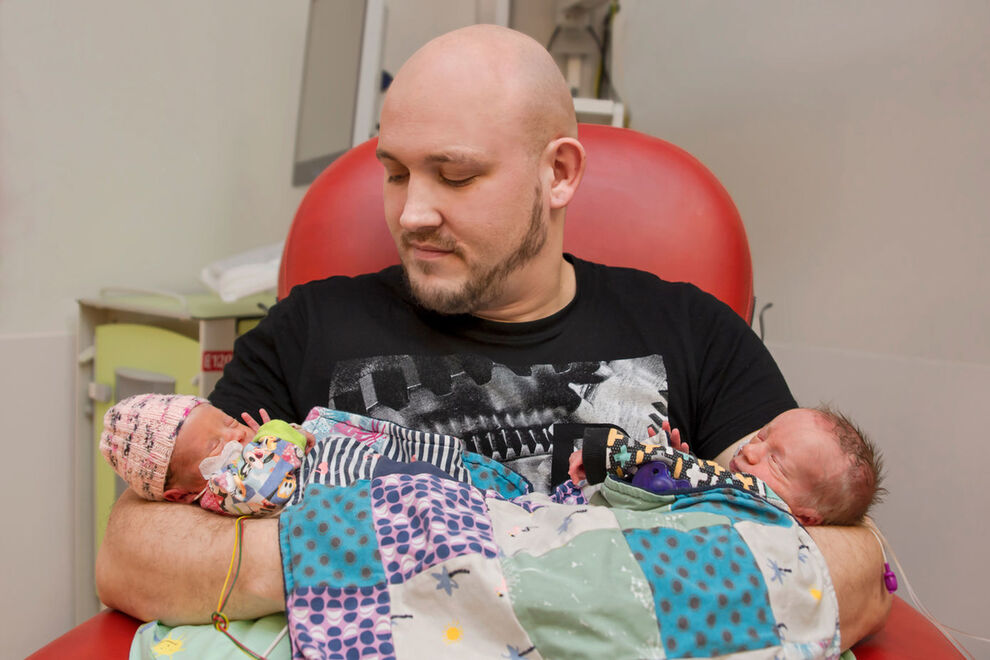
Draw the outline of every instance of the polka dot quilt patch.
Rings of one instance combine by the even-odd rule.
[[[360,479],[346,485],[308,484],[303,500],[280,516],[280,537],[293,658],[600,658],[827,658],[839,656],[837,604],[824,561],[805,530],[777,508],[753,496],[723,488],[687,492],[659,501],[643,496],[654,507],[636,510],[609,508],[609,500],[628,502],[630,487],[607,481],[592,505],[575,491],[507,497],[505,493],[430,474],[395,473]]]

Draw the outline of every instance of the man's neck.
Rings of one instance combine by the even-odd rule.
[[[477,317],[492,321],[508,323],[517,323],[533,321],[548,317],[560,311],[572,301],[576,293],[576,278],[573,265],[561,256],[548,266],[542,266],[534,261],[517,274],[525,276],[515,278],[514,289],[507,286],[499,300],[512,300],[503,304],[498,301],[472,314]],[[539,282],[537,286],[531,286],[532,282]]]

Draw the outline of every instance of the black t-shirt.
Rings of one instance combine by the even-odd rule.
[[[539,490],[547,489],[554,422],[611,423],[642,439],[660,432],[660,424],[667,417],[698,456],[709,458],[796,404],[771,356],[746,323],[727,306],[692,285],[666,282],[646,272],[594,264],[566,255],[575,267],[577,293],[570,305],[548,318],[526,323],[497,323],[467,315],[445,316],[422,309],[411,298],[399,266],[352,278],[335,277],[295,287],[254,330],[236,340],[234,356],[209,399],[232,416],[264,408],[274,417],[300,422],[313,406],[319,405],[392,421],[408,427],[456,435],[465,441],[467,449],[495,458],[529,478]]]

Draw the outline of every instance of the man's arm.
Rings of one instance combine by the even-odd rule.
[[[159,619],[169,625],[210,622],[210,615],[215,610],[233,549],[235,519],[206,512],[197,507],[144,501],[128,489],[114,506],[96,564],[96,579],[99,596],[105,604],[143,620]],[[284,609],[283,588],[279,550],[277,518],[245,520],[240,571],[231,597],[223,611],[230,619],[255,618]]]
[[[294,372],[302,360],[302,350],[298,335],[302,323],[294,312],[296,306],[287,298],[273,306],[257,326],[235,340],[232,360],[225,366],[223,374],[208,397],[212,404],[239,420],[243,413],[252,414],[261,408],[265,409],[271,418],[282,419],[289,422],[301,422],[308,409],[300,411],[295,408],[289,379],[284,374]]]
[[[691,453],[702,459],[716,460],[734,442],[765,425],[782,412],[797,406],[779,368],[765,345],[741,317],[715,298],[706,294],[693,297],[689,311],[691,336],[687,340],[693,351],[692,358],[686,367],[689,381],[684,384],[667,381],[670,395],[670,426],[679,427],[682,439],[690,445]],[[687,387],[682,392],[676,387]]]
[[[837,596],[839,609],[841,644],[843,649],[847,649],[862,639],[880,629],[886,620],[892,604],[892,595],[886,590],[882,577],[882,554],[875,538],[866,527],[813,526],[806,528],[825,558]]]

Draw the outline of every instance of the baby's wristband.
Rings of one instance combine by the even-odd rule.
[[[296,427],[282,420],[272,420],[260,426],[253,440],[256,442],[265,437],[273,436],[288,441],[300,449],[305,453],[307,446],[307,439]]]

